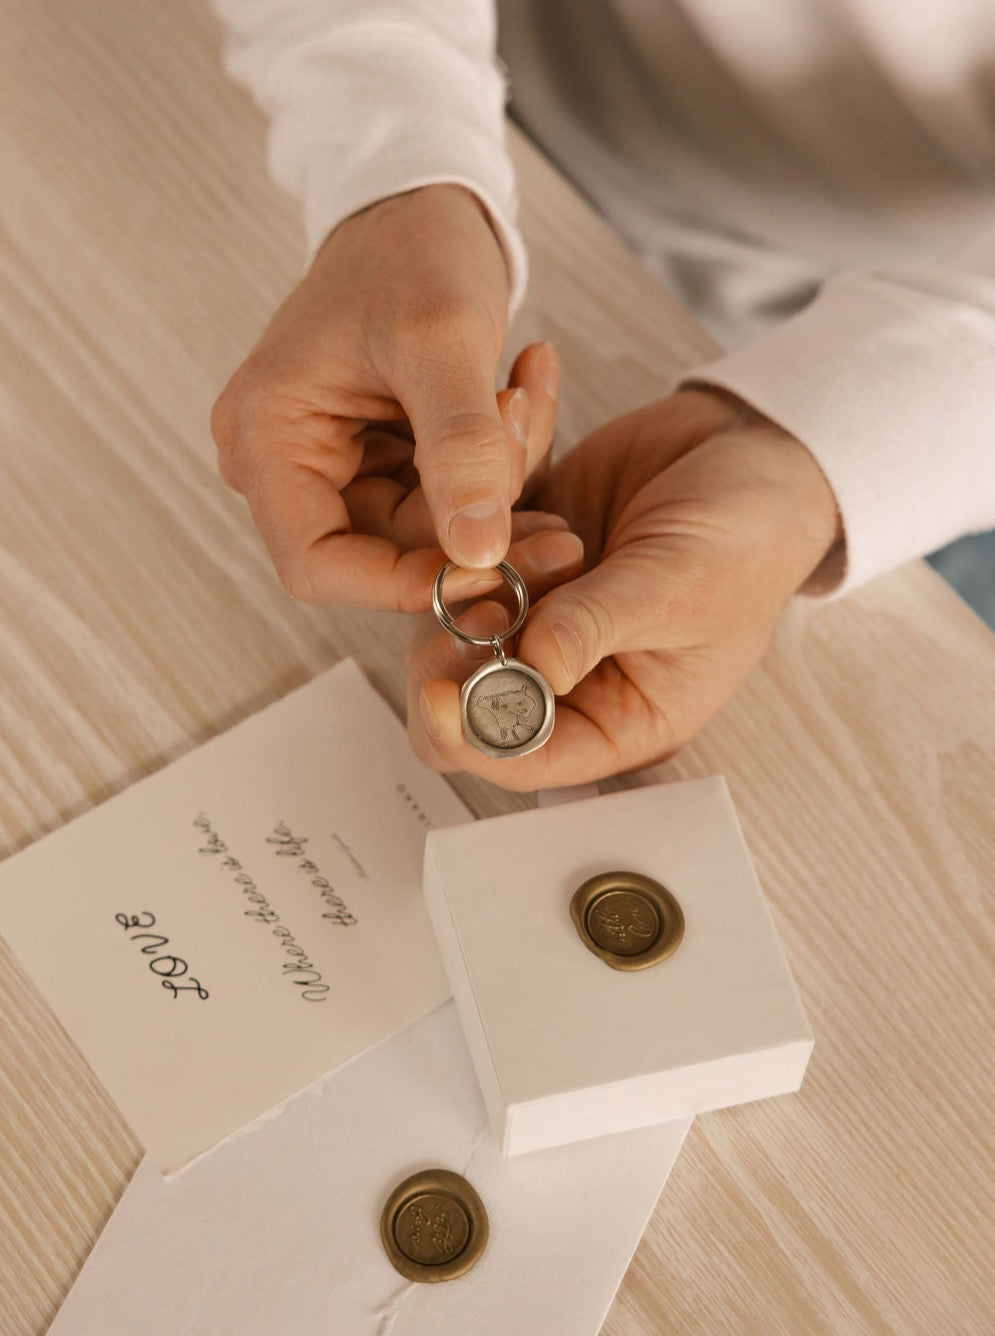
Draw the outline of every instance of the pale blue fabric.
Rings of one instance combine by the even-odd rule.
[[[995,630],[995,530],[984,533],[964,537],[928,557],[928,561],[954,588],[963,599]]]

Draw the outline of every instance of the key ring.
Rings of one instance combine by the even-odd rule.
[[[515,593],[519,609],[512,623],[505,631],[488,636],[475,636],[458,627],[444,601],[442,592],[445,576],[455,563],[447,562],[439,571],[433,587],[432,602],[434,612],[441,625],[454,636],[471,645],[494,648],[495,657],[481,666],[463,685],[460,696],[461,719],[464,737],[468,743],[489,756],[502,758],[523,756],[541,747],[552,733],[556,704],[550,686],[537,670],[505,654],[504,645],[520,631],[525,622],[529,606],[528,592],[524,580],[510,563],[502,560],[496,568]]]
[[[518,612],[513,622],[504,632],[488,637],[482,637],[471,635],[457,626],[443,599],[443,586],[446,575],[456,564],[449,561],[440,570],[433,585],[432,602],[435,615],[445,629],[466,643],[482,647],[512,639],[523,626],[529,609],[529,598],[527,588],[521,576],[509,562],[503,560],[495,567],[515,593],[518,604]]]

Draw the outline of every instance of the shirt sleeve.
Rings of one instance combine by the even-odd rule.
[[[381,198],[430,184],[455,183],[474,191],[486,210],[505,252],[512,281],[512,311],[521,303],[526,283],[526,252],[516,225],[517,201],[514,174],[505,146],[504,113],[507,83],[496,55],[496,19],[493,0],[211,0],[226,27],[225,68],[232,77],[245,85],[270,118],[269,165],[273,179],[303,200],[308,261],[338,222]]]
[[[838,595],[905,561],[935,549],[962,535],[995,526],[995,280],[985,273],[935,269],[912,272],[882,270],[849,270],[827,282],[809,306],[745,346],[689,371],[683,381],[713,385],[731,392],[797,436],[811,451],[836,495],[845,534],[845,550],[831,554],[808,582],[805,592]]]

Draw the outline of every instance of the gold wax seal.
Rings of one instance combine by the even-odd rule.
[[[619,871],[593,876],[578,888],[571,901],[571,915],[581,939],[588,948],[612,968],[625,971],[640,970],[660,962],[675,952],[684,936],[684,918],[679,903],[663,885],[639,873]]]
[[[381,1215],[380,1228],[382,1242],[391,1264],[404,1277],[413,1281],[433,1283],[453,1279],[469,1271],[484,1251],[489,1231],[487,1214],[479,1195],[463,1177],[448,1170],[434,1169],[414,1174],[398,1185],[390,1195]]]

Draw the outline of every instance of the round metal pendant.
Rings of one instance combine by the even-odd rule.
[[[506,656],[504,642],[514,637],[524,624],[529,605],[528,590],[520,574],[507,562],[500,562],[496,568],[515,593],[518,605],[517,613],[509,627],[499,634],[483,637],[469,633],[457,625],[444,601],[443,585],[452,563],[447,561],[439,571],[433,587],[433,607],[438,620],[451,634],[474,646],[492,646],[496,657],[481,667],[464,683],[460,697],[463,734],[468,743],[489,756],[499,758],[523,756],[541,747],[548,739],[553,729],[555,706],[552,690],[540,673],[527,665]]]
[[[552,689],[539,672],[514,659],[495,659],[482,666],[463,685],[460,698],[464,736],[472,746],[492,757],[520,757],[538,749],[547,741],[553,729],[555,705]]]
[[[480,1197],[466,1179],[451,1171],[436,1169],[414,1174],[397,1186],[388,1199],[381,1216],[380,1228],[383,1245],[394,1268],[409,1280],[432,1283],[453,1279],[466,1273],[477,1261],[486,1247],[489,1229],[487,1214]]]
[[[685,933],[683,912],[675,897],[661,884],[641,874],[629,872],[611,872],[591,878],[578,888],[571,901],[571,915],[584,945],[612,968],[625,971],[640,970],[658,963],[675,953]]]

